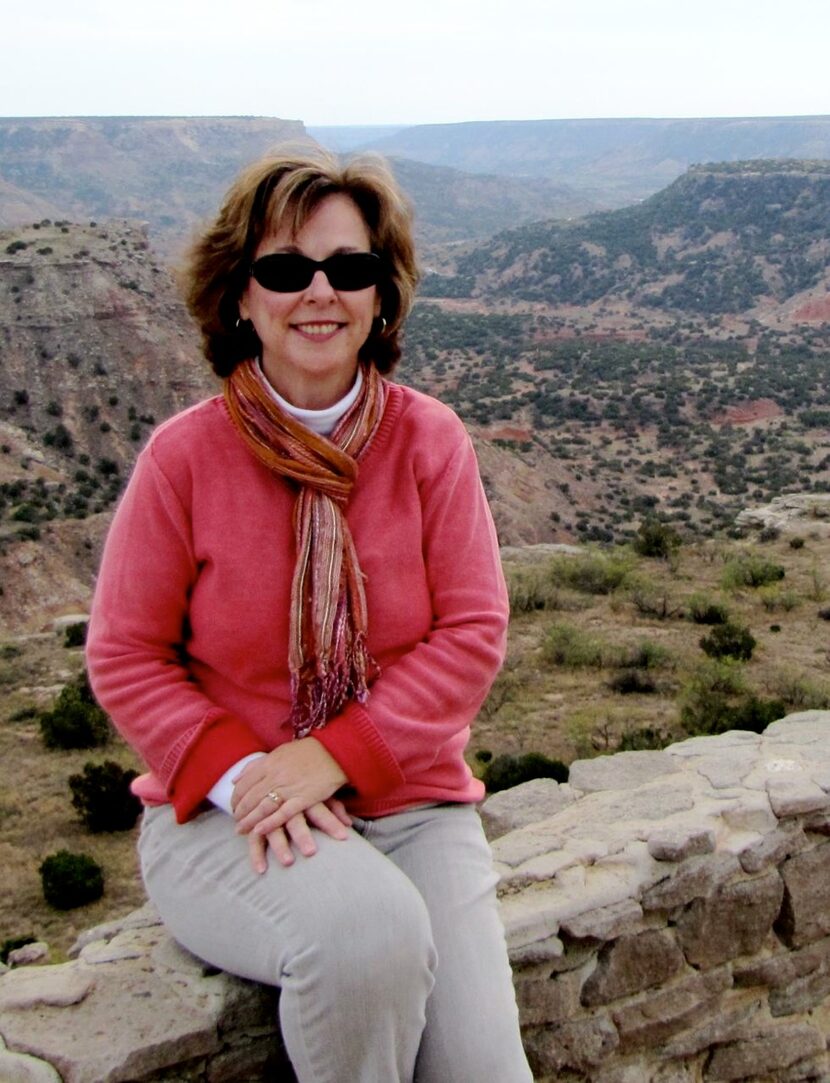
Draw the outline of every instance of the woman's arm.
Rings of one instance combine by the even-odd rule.
[[[189,595],[198,573],[191,537],[190,517],[155,458],[152,442],[142,453],[116,513],[106,543],[96,589],[87,642],[87,656],[90,678],[95,694],[116,725],[166,787],[180,822],[194,813],[212,784],[232,765],[247,754],[267,750],[246,725],[205,696],[188,671],[184,644]]]

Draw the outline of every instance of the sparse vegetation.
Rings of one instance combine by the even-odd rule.
[[[100,898],[104,890],[103,868],[88,855],[61,850],[47,857],[39,867],[44,898],[51,907],[60,910],[74,909],[92,902]]]
[[[77,811],[81,820],[90,832],[95,833],[131,830],[141,812],[141,802],[130,792],[130,784],[137,775],[135,770],[126,770],[111,759],[100,764],[86,763],[81,774],[71,775],[68,781],[74,807]]]
[[[709,656],[716,659],[727,658],[734,659],[738,661],[748,661],[751,657],[757,642],[748,629],[742,625],[728,622],[713,627],[711,632],[700,639],[700,645],[703,651]]]
[[[45,746],[51,749],[87,749],[106,745],[111,732],[108,718],[95,700],[85,673],[62,689],[52,709],[42,714],[40,720],[41,735]]]

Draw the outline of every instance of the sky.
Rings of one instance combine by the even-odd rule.
[[[830,115],[830,79],[827,62],[830,21],[829,0],[515,0],[255,0],[140,0],[0,0],[0,115],[258,115],[302,120],[307,125],[404,124],[546,118]]]

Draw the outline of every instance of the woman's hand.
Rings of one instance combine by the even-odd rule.
[[[288,867],[295,861],[292,845],[305,857],[311,857],[316,853],[317,847],[309,825],[314,826],[334,839],[345,840],[348,836],[347,828],[352,821],[339,799],[331,798],[325,802],[318,803],[288,820],[284,827],[277,828],[266,834],[260,831],[248,832],[249,857],[254,871],[260,874],[265,872],[267,865],[267,851],[269,847],[282,866]]]
[[[320,743],[310,736],[283,744],[268,754],[248,764],[235,783],[231,803],[239,834],[253,833],[264,835],[286,828],[293,818],[327,801],[348,780],[338,763]],[[314,826],[321,826],[313,820]]]

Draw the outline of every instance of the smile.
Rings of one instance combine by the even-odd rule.
[[[342,325],[335,322],[327,322],[325,323],[305,323],[293,325],[294,329],[305,335],[316,336],[324,336],[332,334],[338,330]]]

